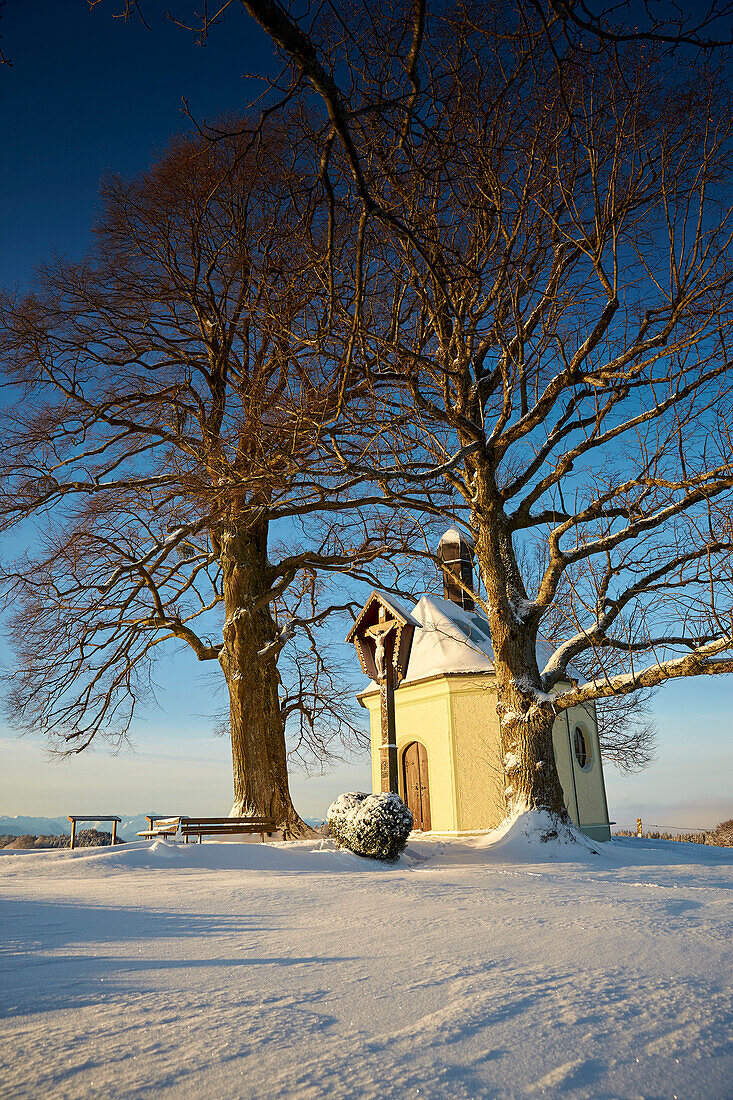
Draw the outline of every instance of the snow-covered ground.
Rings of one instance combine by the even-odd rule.
[[[4,1097],[315,1097],[561,1097],[729,1100],[733,1096],[732,849],[620,838],[595,853],[582,847],[544,847],[540,858],[511,835],[502,841],[414,839],[396,867],[369,862],[320,842],[294,844],[138,842],[120,849],[0,853],[1,994],[0,1001],[0,1094]]]

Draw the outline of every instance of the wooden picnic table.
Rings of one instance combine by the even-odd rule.
[[[112,821],[112,845],[115,845],[117,841],[116,837],[117,823],[121,822],[122,818],[114,815],[68,815],[68,819],[71,823],[70,851],[75,847],[76,821]]]

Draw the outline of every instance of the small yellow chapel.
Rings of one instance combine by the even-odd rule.
[[[438,552],[444,571],[444,597],[424,595],[410,612],[386,592],[373,591],[349,637],[353,638],[361,621],[394,621],[399,652],[393,691],[393,719],[399,793],[413,814],[416,830],[453,835],[476,833],[495,828],[506,816],[495,676],[489,623],[463,588],[452,579],[457,575],[470,587],[472,548],[461,532],[451,528],[442,538]],[[594,706],[572,708],[558,716],[553,731],[555,757],[569,815],[582,831],[597,841],[610,840],[610,825]],[[374,792],[386,789],[380,687],[374,683],[358,694],[359,703],[369,711],[372,749],[372,783]],[[356,642],[363,669],[374,677],[373,658]]]

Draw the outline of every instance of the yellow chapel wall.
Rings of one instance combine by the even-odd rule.
[[[466,831],[495,828],[505,816],[504,777],[501,762],[500,733],[494,675],[481,674],[436,676],[422,682],[403,684],[394,694],[400,789],[402,797],[402,753],[413,740],[420,741],[427,750],[432,831]],[[584,730],[592,754],[587,769],[582,769],[573,761],[565,714],[557,719],[552,732],[556,762],[567,808],[572,820],[596,840],[611,839],[594,708],[571,708],[568,715],[571,736],[576,724]],[[379,749],[381,742],[380,698],[378,690],[370,689],[358,697],[370,714],[372,773],[372,791],[380,791],[380,766]]]
[[[500,729],[496,706],[496,688],[494,675],[467,675],[452,677],[449,682],[452,716],[451,732],[454,748],[458,786],[458,830],[463,831],[495,828],[506,817],[505,782],[501,759]]]
[[[402,796],[402,753],[413,740],[421,741],[427,751],[432,831],[467,831],[494,828],[506,815],[500,755],[499,727],[493,676],[469,674],[465,676],[433,677],[423,682],[403,684],[395,693],[395,717],[399,764],[400,792]],[[372,689],[358,696],[370,713],[373,791],[380,790],[380,766],[381,722],[379,693]]]
[[[596,840],[610,840],[610,829],[595,709],[595,705],[591,703],[588,707],[572,707],[557,721],[564,726],[566,754],[570,755],[574,730],[578,725],[584,733],[588,755],[586,766],[582,769],[573,756],[574,795],[577,800],[578,811],[575,820],[579,819],[585,832]]]
[[[402,789],[402,756],[405,749],[415,739],[423,744],[427,753],[432,831],[454,831],[458,829],[458,790],[453,747],[451,702],[447,678],[437,677],[424,682],[402,684],[395,693],[396,740],[398,748],[400,793],[404,799],[405,793]],[[370,721],[372,764],[372,791],[380,791],[380,770],[379,749],[381,742],[380,696],[378,691],[372,690],[361,694],[358,699],[369,709]]]
[[[576,802],[573,781],[573,772],[565,718],[562,714],[556,720],[553,726],[553,744],[556,766],[563,791],[565,805],[573,822],[579,824],[578,813],[578,807]]]

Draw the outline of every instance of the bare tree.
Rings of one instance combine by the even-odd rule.
[[[636,772],[648,767],[654,758],[658,737],[658,729],[648,704],[651,693],[639,692],[627,695],[613,696],[600,700],[596,705],[595,712],[602,756],[624,773]]]
[[[590,720],[596,722],[602,756],[624,773],[638,772],[649,766],[655,755],[658,738],[658,730],[650,704],[658,689],[650,688],[625,695],[611,696],[585,704]],[[552,605],[542,622],[542,644],[545,651],[561,647],[568,635],[568,623],[575,613],[574,602],[583,567],[570,570],[564,585],[560,586]],[[536,538],[530,545],[523,544],[518,555],[520,570],[533,590],[537,590],[550,561],[547,543]],[[593,650],[586,653],[579,653],[573,661],[572,670],[574,676],[589,679],[595,676],[597,667]],[[563,599],[563,590],[570,597]]]
[[[516,10],[525,33],[531,26],[534,34],[544,36],[552,49],[559,36],[566,45],[591,47],[595,41],[617,44],[649,42],[672,50],[689,49],[706,54],[733,46],[733,3],[727,2],[657,4],[649,0],[638,3],[627,0],[594,3],[583,0],[518,0]],[[276,0],[223,0],[212,7],[178,8],[176,13],[166,12],[165,17],[178,26],[196,33],[199,43],[205,43],[211,31],[221,23],[231,6],[245,7],[282,48],[293,56],[298,52],[300,65],[307,56],[317,57],[304,38],[296,47],[297,25],[287,4],[280,5]],[[353,27],[371,23],[369,8],[353,8],[337,0],[330,0],[320,8],[321,17],[332,18],[347,28],[347,35],[354,41]],[[145,22],[143,0],[88,0],[90,9],[107,2],[118,19],[136,17]],[[414,0],[412,8],[416,22],[423,22],[428,6],[425,0]],[[553,49],[557,63],[562,55]],[[418,41],[415,62],[420,49]],[[302,70],[309,76],[307,65]]]
[[[708,52],[733,45],[733,5],[716,1],[706,4],[657,4],[646,0],[641,4],[633,4],[628,0],[615,0],[611,4],[587,3],[582,0],[549,0],[545,5],[539,0],[530,0],[529,7],[541,15],[550,36],[560,24],[567,40],[581,36],[586,43],[596,38],[608,43],[649,42],[674,49],[685,48]]]
[[[727,357],[733,319],[732,214],[729,204],[732,126],[726,72],[718,58],[707,65],[642,41],[594,38],[592,51],[567,33],[563,19],[549,26],[541,6],[362,6],[334,9],[308,25],[269,0],[246,4],[292,65],[279,90],[289,100],[314,90],[323,103],[321,179],[342,210],[350,209],[355,223],[357,292],[349,308],[344,347],[357,340],[359,365],[393,417],[400,393],[402,420],[421,425],[426,451],[451,488],[474,537],[494,644],[509,810],[544,809],[563,827],[567,820],[552,750],[552,723],[566,708],[653,688],[673,678],[733,672],[731,375]],[[540,668],[537,640],[552,613],[564,621],[564,639]],[[522,569],[523,550],[532,542],[544,545],[546,563],[538,579]],[[351,474],[366,468],[344,449],[338,455]],[[356,369],[353,355],[341,359],[345,378]],[[581,661],[589,672],[581,684],[572,669]]]
[[[2,528],[19,527],[33,549],[4,572],[18,665],[10,675],[9,713],[18,726],[44,732],[74,752],[82,751],[100,733],[124,738],[139,702],[153,691],[153,660],[166,642],[188,646],[200,662],[218,662],[227,683],[236,812],[271,815],[289,837],[304,830],[288,792],[285,723],[300,716],[297,746],[324,749],[327,728],[344,721],[343,707],[324,701],[324,685],[334,688],[316,632],[334,606],[349,604],[338,591],[317,599],[322,571],[356,576],[387,547],[374,509],[381,493],[361,493],[362,511],[354,511],[353,479],[336,480],[323,463],[318,436],[345,396],[341,379],[314,349],[327,286],[317,219],[299,200],[292,154],[275,131],[255,145],[234,136],[213,144],[199,139],[179,138],[148,172],[131,181],[111,177],[104,186],[94,253],[84,263],[52,262],[41,271],[33,294],[0,298],[0,358],[16,403],[5,412],[1,500]],[[301,671],[283,692],[277,665],[281,650],[300,628],[312,659],[289,657]]]

